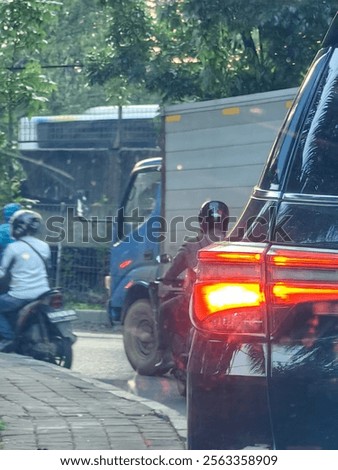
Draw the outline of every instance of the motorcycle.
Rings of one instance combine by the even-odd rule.
[[[184,296],[184,285],[185,281],[182,279],[173,280],[170,285],[163,285],[163,278],[158,278],[150,283],[150,300],[152,308],[154,312],[154,317],[158,319],[158,315],[162,304],[175,298],[175,305],[180,305],[180,308],[174,308],[167,322],[168,341],[168,349],[164,354],[163,360],[160,365],[161,373],[170,372],[175,379],[178,391],[181,396],[186,396],[186,370],[189,352],[191,324],[188,312],[188,303]],[[159,323],[156,327],[160,328]]]
[[[22,355],[29,356],[35,359],[58,365],[62,367],[70,369],[72,364],[73,355],[72,346],[76,340],[76,335],[73,333],[71,323],[78,318],[74,310],[64,310],[63,305],[62,292],[58,289],[52,289],[43,294],[36,299],[23,306],[19,311],[16,324],[14,341],[3,352],[13,352]]]

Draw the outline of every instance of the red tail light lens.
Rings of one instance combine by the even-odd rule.
[[[309,308],[312,313],[316,313],[316,303],[338,302],[338,284],[337,280],[338,260],[338,254],[331,251],[325,250],[317,250],[286,248],[278,246],[272,248],[267,255],[267,284],[266,288],[269,301],[269,312],[271,333],[273,334],[279,329],[281,324],[291,315],[295,306],[307,303],[312,305]],[[332,305],[327,305],[326,310],[332,314]]]
[[[192,319],[196,326],[221,333],[256,334],[265,334],[265,297],[263,289],[264,282],[263,255],[266,245],[257,245],[253,246],[232,244],[230,245],[218,245],[210,250],[201,251],[199,255],[199,267],[198,280],[194,287]]]
[[[271,289],[274,304],[293,304],[310,301],[310,302],[319,301],[323,301],[338,300],[338,287],[336,286],[325,284],[315,286],[310,281],[306,284],[299,283],[298,285],[294,285],[282,283],[273,284]]]
[[[338,259],[338,254],[324,250],[316,250],[316,251],[288,249],[283,247],[274,247],[267,255],[268,277],[269,294],[274,305],[287,305],[306,302],[338,300],[338,285],[337,281]]]
[[[49,301],[49,305],[53,308],[57,309],[63,307],[63,297],[61,293],[56,293],[51,296]]]
[[[338,254],[328,250],[297,249],[284,247],[274,247],[269,250],[266,244],[228,244],[224,243],[207,248],[199,253],[199,260],[197,280],[194,287],[192,307],[192,320],[196,327],[222,334],[250,334],[261,335],[275,332],[283,322],[294,310],[294,306],[301,304],[312,304],[311,312],[318,311],[325,314],[338,315]]]
[[[196,306],[198,309],[196,313],[198,318],[203,319],[205,313],[204,309],[206,309],[208,315],[223,311],[236,310],[240,308],[253,307],[259,307],[264,301],[264,296],[260,289],[260,285],[257,283],[252,283],[248,284],[242,283],[229,282],[227,283],[205,284],[197,284],[195,292],[196,298]]]

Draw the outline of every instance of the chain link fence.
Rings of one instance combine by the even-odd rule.
[[[32,209],[37,211],[43,216],[44,226],[41,236],[51,247],[51,263],[50,278],[51,286],[62,288],[66,302],[75,306],[86,308],[105,308],[107,300],[107,293],[104,282],[106,276],[109,272],[109,252],[112,235],[112,217],[102,218],[95,216],[86,218],[76,214],[76,206],[52,205],[33,204]],[[102,241],[92,238],[93,226],[96,234],[101,232]],[[110,207],[102,207],[102,213],[109,213]],[[99,224],[100,230],[96,229]]]
[[[51,281],[53,286],[62,288],[66,302],[71,304],[89,308],[105,308],[107,297],[107,293],[104,284],[104,280],[107,270],[109,251],[108,247],[81,247],[63,246],[51,246],[52,256]]]

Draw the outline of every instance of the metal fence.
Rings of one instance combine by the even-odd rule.
[[[105,276],[109,271],[109,252],[112,234],[112,216],[103,217],[78,215],[76,206],[34,204],[31,208],[37,211],[43,216],[44,226],[41,236],[51,247],[51,263],[50,280],[52,287],[61,287],[64,294],[65,302],[89,308],[105,308],[107,300],[107,294],[104,283]],[[93,225],[96,233],[101,233],[101,242],[92,238]],[[101,213],[107,215],[110,211],[110,207],[101,207]],[[51,226],[55,231],[51,232]],[[99,231],[97,225],[101,226]]]
[[[89,308],[105,308],[107,298],[107,294],[104,285],[104,278],[107,273],[109,250],[107,247],[68,246],[58,245],[51,246],[52,256],[51,283],[54,286],[62,288],[66,302]]]

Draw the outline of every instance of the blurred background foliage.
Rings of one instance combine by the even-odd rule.
[[[322,39],[324,34],[337,9],[336,2],[328,0],[253,0],[131,0],[1,0],[0,5],[0,165],[2,176],[0,183],[0,204],[20,198],[19,183],[23,173],[17,159],[17,123],[21,117],[42,114],[47,115],[80,113],[92,106],[126,104],[169,103],[213,99],[298,86]]]

